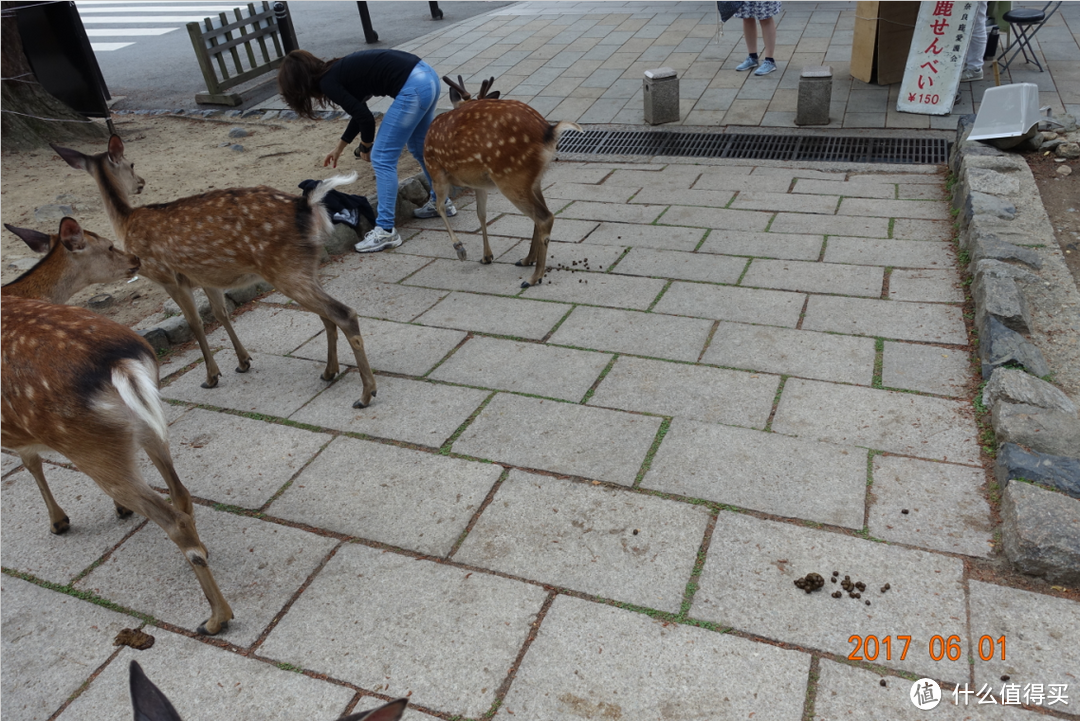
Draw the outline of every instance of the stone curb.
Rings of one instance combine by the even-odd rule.
[[[1052,371],[1039,347],[1030,339],[1033,329],[1032,306],[1037,304],[1039,286],[1050,287],[1055,276],[1048,275],[1062,260],[1052,253],[1026,246],[1042,246],[1053,232],[1039,222],[1046,217],[1034,179],[1023,157],[966,139],[976,116],[970,115],[960,120],[950,165],[955,182],[952,202],[960,223],[959,247],[971,259],[966,271],[971,278],[982,375],[987,381],[980,400],[990,413],[999,450],[994,472],[1003,490],[1001,531],[1006,555],[1017,570],[1055,582],[1073,583],[1080,580],[1080,456],[1080,421],[1074,401],[1045,379]]]

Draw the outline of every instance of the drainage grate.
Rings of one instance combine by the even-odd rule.
[[[567,133],[562,136],[557,150],[567,153],[594,154],[645,155],[793,161],[819,161],[916,164],[945,164],[948,158],[948,142],[943,139],[917,138],[884,138],[750,134],[690,133],[663,131],[621,131],[589,130],[582,133]]]

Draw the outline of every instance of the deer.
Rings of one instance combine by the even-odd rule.
[[[66,456],[113,500],[119,518],[137,513],[157,523],[181,551],[192,568],[211,607],[211,616],[198,627],[199,634],[215,635],[226,628],[233,615],[209,568],[206,549],[196,532],[191,495],[177,475],[169,452],[167,423],[160,403],[157,355],[147,341],[131,329],[80,307],[53,304],[41,299],[5,294],[0,309],[0,398],[0,444],[15,451],[36,482],[48,509],[51,533],[60,535],[70,529],[70,519],[52,495],[43,473],[40,451],[48,447]],[[168,486],[171,504],[147,484],[136,463],[136,449],[142,447]]]
[[[112,241],[88,230],[84,231],[74,218],[65,216],[60,222],[57,234],[49,234],[5,224],[6,228],[20,238],[35,252],[48,254],[32,268],[0,289],[1,295],[43,299],[55,304],[65,304],[74,293],[92,284],[112,282],[133,277],[140,267],[139,257],[116,248]]]
[[[517,208],[534,222],[534,230],[528,255],[515,263],[521,267],[536,266],[531,278],[521,283],[522,288],[540,284],[545,273],[547,249],[554,218],[541,192],[541,178],[554,156],[560,136],[567,130],[583,131],[577,123],[566,121],[550,124],[539,112],[522,102],[499,98],[497,93],[487,93],[495,79],[484,80],[479,96],[474,99],[466,90],[461,75],[456,83],[446,76],[442,78],[450,87],[450,96],[454,109],[436,117],[428,130],[424,148],[424,160],[436,194],[436,207],[446,226],[459,260],[466,260],[467,252],[450,225],[445,212],[444,203],[452,185],[474,188],[476,196],[476,207],[484,242],[482,264],[491,264],[494,257],[489,244],[486,220],[487,192],[496,188]]]
[[[265,278],[276,289],[322,319],[326,332],[328,348],[323,380],[331,381],[338,375],[337,334],[339,327],[352,348],[363,387],[361,396],[352,407],[365,408],[376,395],[376,382],[367,359],[356,312],[325,292],[318,277],[322,239],[332,231],[331,219],[322,201],[331,189],[354,182],[357,174],[339,175],[323,180],[311,191],[299,197],[264,186],[216,190],[163,203],[132,207],[128,198],[141,192],[146,182],[134,172],[134,163],[125,158],[122,138],[112,135],[105,152],[93,156],[52,144],[53,149],[73,168],[88,171],[97,184],[116,235],[126,248],[142,260],[142,275],[161,286],[180,307],[200,346],[207,373],[203,388],[215,388],[221,373],[210,350],[192,291],[197,287],[203,288],[215,316],[228,334],[238,359],[237,373],[249,371],[252,357],[239,341],[229,319],[223,291]]]
[[[148,678],[138,662],[133,660],[129,666],[129,688],[136,721],[182,721],[181,717],[164,693]],[[369,711],[356,713],[339,719],[338,721],[400,721],[408,703],[408,698],[399,698]]]

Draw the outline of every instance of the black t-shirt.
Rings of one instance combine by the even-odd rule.
[[[345,143],[351,143],[359,133],[363,142],[371,143],[375,136],[375,123],[373,115],[366,105],[367,100],[375,96],[396,97],[421,59],[414,55],[400,51],[387,49],[359,51],[344,57],[332,64],[320,81],[320,88],[327,99],[338,105],[350,115],[350,121],[341,138]]]

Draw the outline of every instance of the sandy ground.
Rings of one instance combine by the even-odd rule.
[[[375,194],[374,176],[370,165],[352,157],[352,145],[343,155],[337,171],[322,167],[322,159],[331,151],[345,126],[344,121],[272,122],[185,118],[173,116],[120,116],[115,125],[125,144],[125,156],[134,162],[136,171],[147,183],[142,193],[131,201],[135,205],[165,202],[217,188],[268,185],[290,193],[300,193],[296,185],[307,178],[321,179],[337,172],[359,171],[357,183],[339,188],[344,192],[367,196]],[[4,223],[55,234],[61,214],[44,207],[59,204],[73,206],[73,215],[84,227],[106,237],[115,238],[97,187],[89,174],[71,168],[50,149],[2,154],[2,186],[0,190],[0,219]],[[141,276],[137,281],[94,286],[75,295],[68,303],[82,305],[91,297],[105,292],[114,297],[111,305],[98,311],[130,326],[159,310],[167,295],[156,285]],[[10,267],[20,259],[38,257],[15,234],[2,230],[2,283],[9,283],[25,271]],[[399,178],[419,173],[419,166],[406,152],[399,166]],[[228,132],[241,126],[251,135],[231,140]],[[88,154],[105,151],[102,146],[76,148]],[[233,143],[243,144],[243,152],[231,149]]]

